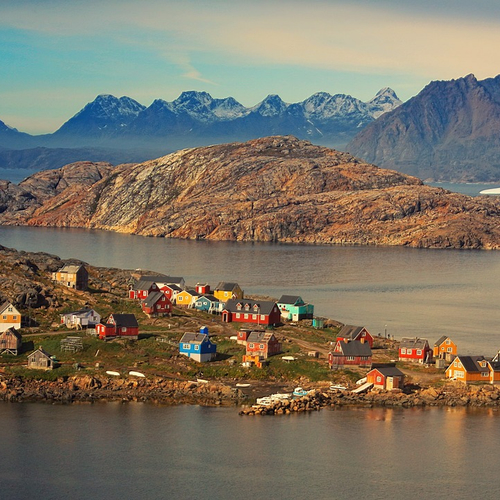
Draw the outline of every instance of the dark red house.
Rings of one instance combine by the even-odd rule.
[[[149,317],[158,317],[167,315],[171,314],[172,310],[172,303],[168,297],[164,292],[160,291],[155,291],[150,293],[146,298],[141,301],[141,306],[144,313]]]
[[[403,338],[400,343],[399,350],[399,361],[407,361],[423,363],[428,363],[432,358],[432,351],[427,340],[416,337],[414,338]]]
[[[372,362],[372,352],[368,342],[351,341],[337,340],[333,348],[329,353],[328,358],[329,365],[331,369],[340,369],[346,366],[351,366],[370,367]]]
[[[368,331],[365,327],[356,326],[352,325],[344,325],[341,329],[337,336],[337,340],[342,340],[347,342],[354,341],[364,341],[368,343],[372,349],[373,345],[373,337]]]
[[[249,299],[229,299],[226,303],[222,313],[222,322],[232,322],[251,323],[259,325],[280,325],[281,317],[280,311],[276,303],[271,301],[256,301]]]
[[[246,342],[246,356],[258,356],[262,359],[266,359],[270,356],[281,353],[282,348],[281,344],[272,332],[260,331],[253,331],[248,336]]]
[[[96,325],[96,332],[99,338],[102,340],[109,338],[121,337],[129,339],[138,339],[138,324],[134,314],[111,314],[106,323],[100,323]]]

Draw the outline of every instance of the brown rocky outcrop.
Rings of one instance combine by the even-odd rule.
[[[135,166],[125,165],[112,169],[94,164],[86,164],[95,174],[56,188],[37,173],[15,188],[8,184],[0,195],[4,209],[0,216],[0,223],[93,228],[146,235],[193,239],[343,244],[398,245],[435,248],[500,248],[500,202],[490,198],[472,198],[424,185],[416,178],[364,163],[350,155],[289,137],[269,137],[247,142],[185,150]]]

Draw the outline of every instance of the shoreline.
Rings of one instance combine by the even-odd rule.
[[[251,405],[255,400],[254,394],[250,397],[240,389],[221,382],[198,383],[193,381],[170,380],[159,377],[148,379],[119,378],[115,379],[87,375],[83,376],[62,377],[54,381],[27,379],[17,376],[10,377],[4,376],[0,379],[0,401],[13,402],[39,402],[57,404],[96,402],[141,402],[165,405],[175,405],[188,404],[206,406],[231,406],[240,407],[240,415],[277,415],[295,412],[316,411],[330,407],[359,407],[363,408],[382,407],[399,407],[403,408],[426,407],[500,407],[500,386],[492,385],[471,385],[467,386],[457,383],[450,383],[438,388],[432,387],[414,387],[410,390],[373,390],[367,393],[355,394],[349,391],[330,391],[325,387],[313,388],[309,395],[287,401],[281,401],[269,406]],[[251,392],[269,390],[271,385],[256,382]],[[275,388],[281,384],[274,384]]]

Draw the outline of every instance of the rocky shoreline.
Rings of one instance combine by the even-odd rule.
[[[323,408],[351,406],[364,407],[401,407],[405,408],[418,407],[489,407],[500,406],[500,387],[488,385],[476,386],[454,385],[445,385],[441,388],[431,388],[418,389],[410,393],[399,390],[386,391],[378,390],[360,394],[355,394],[349,391],[343,391],[327,392],[317,391],[297,399],[278,401],[269,406],[257,405],[241,410],[239,415],[279,415],[299,412],[318,411]]]
[[[240,415],[277,415],[320,410],[324,408],[352,406],[363,407],[493,407],[500,406],[500,387],[489,385],[466,386],[455,383],[447,384],[442,387],[414,388],[410,391],[395,390],[391,391],[376,390],[367,393],[355,394],[349,391],[313,390],[306,396],[290,400],[280,401],[268,406],[250,405],[248,401],[252,401],[241,389],[233,387],[222,382],[210,382],[181,381],[158,377],[149,379],[133,378],[112,378],[84,375],[86,376],[61,377],[54,381],[27,379],[19,376],[11,377],[3,376],[0,380],[0,401],[17,402],[33,402],[66,403],[110,401],[133,402],[144,402],[169,405],[186,404],[194,404],[206,406],[249,404],[241,409]]]

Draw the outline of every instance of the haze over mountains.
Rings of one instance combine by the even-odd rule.
[[[339,146],[348,142],[362,128],[384,113],[400,106],[401,102],[392,89],[384,88],[371,100],[364,102],[351,96],[342,94],[331,95],[325,92],[316,93],[302,102],[290,104],[286,103],[277,95],[270,95],[253,107],[246,108],[233,98],[215,99],[205,92],[185,91],[173,102],[157,99],[147,107],[128,97],[117,98],[111,95],[101,95],[87,105],[52,134],[33,136],[17,131],[0,121],[0,168],[22,168],[28,159],[32,168],[47,168],[47,161],[53,161],[53,169],[71,161],[84,160],[122,162],[134,162],[157,157],[180,148],[245,140],[273,135],[292,135],[326,145]],[[64,161],[57,165],[59,155]],[[18,150],[30,150],[17,154]]]
[[[431,82],[416,96],[368,125],[347,145],[346,150],[367,161],[424,179],[458,182],[500,182],[500,76],[479,81],[472,74],[455,80]]]

